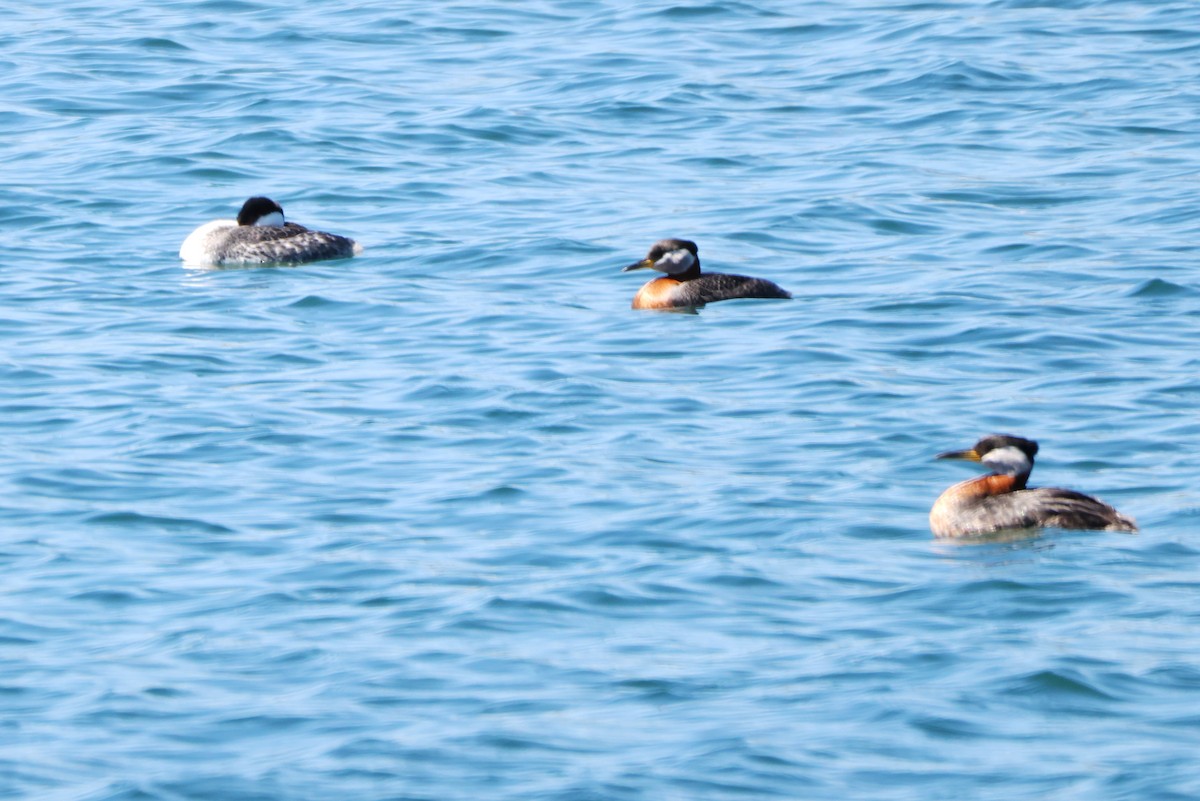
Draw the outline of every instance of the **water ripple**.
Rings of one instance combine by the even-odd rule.
[[[1200,14],[1188,4],[1062,0],[788,6],[756,0],[626,6],[583,0],[505,6],[207,0],[121,7],[74,0],[58,8],[14,7],[0,36],[7,156],[0,165],[0,227],[9,241],[0,368],[0,560],[8,580],[0,614],[0,786],[5,797],[110,799],[984,797],[1190,798],[1200,795],[1191,745],[1198,517],[1195,328],[1193,99]],[[926,515],[939,490],[974,473],[932,458],[996,429],[1041,441],[1035,482],[1092,491],[1140,519],[1140,534],[1055,531],[963,545],[931,542]],[[283,201],[291,219],[362,240],[362,258],[286,269],[184,270],[175,255],[186,232],[261,192]],[[627,307],[641,281],[618,271],[664,235],[697,239],[706,269],[766,276],[796,292],[792,303],[728,302],[687,315],[635,314]]]

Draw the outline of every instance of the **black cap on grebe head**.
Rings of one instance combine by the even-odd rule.
[[[237,217],[238,225],[244,226],[257,225],[267,225],[282,226],[284,222],[283,210],[279,204],[268,198],[260,196],[256,196],[248,199],[243,205]]]
[[[671,238],[658,241],[653,245],[645,258],[623,268],[622,272],[640,269],[655,269],[675,277],[686,275],[692,276],[700,274],[700,264],[697,245],[693,241]]]
[[[1006,447],[1014,447],[1023,452],[1031,462],[1038,451],[1038,445],[1035,441],[1011,435],[993,434],[981,438],[973,448],[982,457],[986,456],[989,452]]]

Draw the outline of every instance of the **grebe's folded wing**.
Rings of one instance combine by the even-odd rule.
[[[240,238],[236,243],[236,258],[246,262],[277,263],[302,262],[349,257],[360,250],[354,241],[346,237],[314,230],[290,222],[281,227],[241,226],[233,233]]]
[[[1114,508],[1089,495],[1063,488],[1045,487],[1012,494],[1016,496],[1028,496],[1030,500],[1036,499],[1035,506],[1041,510],[1042,519],[1039,525],[1046,527],[1092,530],[1137,531],[1136,521],[1120,513]]]
[[[1086,530],[1138,531],[1135,521],[1093,497],[1069,489],[1044,487],[982,497],[966,508],[959,511],[958,527],[964,530],[977,532],[1041,527]]]
[[[696,298],[696,303],[706,303],[722,300],[744,298],[773,298],[786,299],[791,298],[791,294],[769,280],[733,274],[705,273],[695,279],[685,282],[690,296]]]

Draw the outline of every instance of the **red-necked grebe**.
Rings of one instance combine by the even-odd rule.
[[[647,283],[638,291],[632,303],[633,309],[665,309],[703,306],[707,303],[737,298],[762,298],[783,299],[792,298],[790,293],[768,280],[738,275],[711,273],[702,274],[696,243],[687,240],[665,239],[654,244],[645,258],[624,268],[623,272],[648,268],[668,273]]]
[[[950,487],[935,502],[930,513],[930,526],[935,536],[951,538],[985,534],[1008,529],[1043,528],[1137,531],[1136,521],[1093,497],[1067,489],[1055,488],[1026,488],[1038,448],[1037,442],[1014,436],[993,434],[982,438],[971,449],[938,454],[938,459],[962,459],[980,462],[994,471],[990,474],[961,482]]]
[[[349,238],[307,228],[284,220],[283,211],[278,204],[266,197],[252,197],[244,203],[236,220],[220,219],[201,225],[184,240],[179,252],[180,257],[189,264],[218,265],[296,264],[328,259],[345,258],[361,253],[362,247]]]

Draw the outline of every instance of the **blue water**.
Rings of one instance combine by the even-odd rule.
[[[1150,0],[618,3],[590,0],[490,3],[67,0],[7,8],[0,23],[0,570],[0,797],[16,799],[323,801],[818,799],[1191,799],[1200,797],[1197,626],[1200,621],[1200,278],[1200,5]],[[972,469],[931,458],[998,430],[1041,441],[1034,481],[1093,492],[1139,520],[1140,534],[1068,532],[964,546],[933,541],[925,517],[936,494]],[[196,224],[231,215],[251,193],[279,199],[292,220],[357,238],[362,257],[295,268],[188,270],[177,247]],[[690,314],[633,313],[627,305],[647,274],[618,272],[664,235],[697,239],[706,269],[764,276],[795,292],[794,302],[731,301]]]

